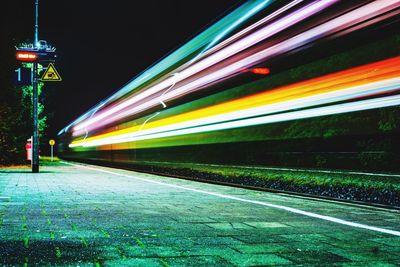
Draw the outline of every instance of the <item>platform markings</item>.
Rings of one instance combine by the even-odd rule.
[[[396,236],[400,236],[400,231],[392,230],[353,222],[329,216],[322,215],[315,213],[305,211],[298,209],[285,206],[268,203],[259,201],[246,199],[224,194],[202,190],[192,188],[178,185],[141,178],[130,175],[122,174],[114,172],[96,168],[94,168],[84,165],[75,164],[62,161],[65,163],[76,167],[85,168],[91,170],[110,174],[134,179],[139,180],[146,182],[179,189],[210,195],[222,198],[234,200],[268,207],[287,211],[293,213],[319,219],[353,227],[384,233]]]

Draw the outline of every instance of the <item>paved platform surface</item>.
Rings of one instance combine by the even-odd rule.
[[[281,265],[300,266],[400,266],[400,212],[329,202],[201,183],[95,166],[61,164],[57,166],[43,167],[41,174],[31,174],[28,169],[0,169],[0,265],[11,266],[62,265],[71,266],[272,266]]]

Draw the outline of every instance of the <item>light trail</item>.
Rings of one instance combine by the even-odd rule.
[[[215,52],[239,39],[244,36],[248,33],[254,30],[264,24],[268,22],[277,17],[286,11],[299,4],[305,0],[297,0],[291,2],[283,7],[274,12],[257,22],[243,30],[215,46],[209,49],[202,54],[197,58],[194,59],[198,60],[210,54]],[[196,60],[192,60],[188,63],[191,63]],[[185,68],[186,64],[182,66]]]
[[[400,103],[400,60],[396,27],[399,22],[400,0],[377,0],[352,2],[335,0],[297,0],[274,4],[264,9],[272,0],[256,0],[247,2],[156,64],[143,72],[116,93],[100,103],[63,129],[59,135],[59,154],[75,159],[84,158],[119,163],[141,162],[145,159],[174,161],[187,160],[198,162],[244,164],[248,162],[266,166],[269,161],[287,165],[338,168],[374,168],[379,165],[388,170],[397,168],[396,148],[392,148],[396,142],[398,110]],[[265,70],[265,76],[253,74],[255,69]],[[346,151],[347,145],[354,153],[350,155],[339,152]],[[374,147],[379,147],[380,154],[369,153]],[[296,155],[284,154],[294,148],[298,151]],[[305,158],[296,156],[309,152]],[[215,154],[214,148],[222,149]],[[226,147],[228,153],[221,155]],[[261,155],[268,155],[266,160]]]
[[[97,144],[98,140],[102,140],[101,144],[117,142],[125,142],[126,139],[130,139],[142,136],[184,129],[229,121],[238,120],[281,112],[286,112],[302,108],[311,108],[315,106],[359,98],[376,94],[386,93],[400,89],[400,56],[390,59],[347,70],[272,90],[235,100],[208,107],[157,121],[147,124],[149,129],[143,130],[137,126],[126,129],[88,138],[84,141],[80,140],[73,142],[70,147],[75,147],[81,145],[88,146],[88,144]]]
[[[153,81],[156,77],[172,68],[178,62],[180,62],[194,54],[200,49],[215,39],[217,35],[225,29],[227,25],[230,25],[253,10],[262,3],[266,2],[266,0],[253,0],[245,3],[227,15],[219,21],[207,29],[175,51],[166,57],[144,71],[131,81],[129,82],[114,94],[101,102],[104,106],[120,101],[124,97],[135,91],[141,91],[143,90],[142,86]],[[67,132],[75,126],[87,119],[95,108],[99,106],[98,104],[87,112],[80,116],[60,131],[59,134]],[[267,5],[274,1],[272,0],[266,3]]]
[[[378,98],[361,101],[354,103],[341,104],[301,111],[297,111],[274,115],[260,117],[241,120],[191,128],[158,133],[134,136],[118,136],[91,141],[86,141],[78,143],[69,144],[70,147],[84,146],[82,147],[89,147],[137,141],[161,138],[207,132],[214,131],[218,131],[237,128],[253,126],[272,123],[301,119],[339,114],[358,111],[394,106],[400,105],[400,95]]]
[[[187,68],[181,71],[179,77],[170,77],[153,86],[125,101],[105,111],[94,117],[82,122],[74,127],[74,131],[82,130],[88,126],[100,121],[107,117],[112,115],[133,104],[167,88],[174,84],[184,80],[242,51],[260,42],[317,13],[336,2],[338,0],[328,0],[324,1],[317,1],[295,12],[294,12],[254,33],[234,43],[218,52]],[[229,68],[225,68],[219,71],[219,75],[213,74],[209,74],[202,78],[196,80],[188,86],[183,86],[179,89],[173,90],[179,92],[180,95],[189,92],[195,88],[229,75],[232,72],[237,72],[242,69],[247,67],[252,63],[234,64]],[[149,108],[155,105],[156,99],[139,108],[134,108],[117,115],[115,120],[117,120]],[[166,94],[163,102],[170,99]],[[225,74],[228,69],[230,71]]]
[[[243,39],[229,46],[180,72],[179,77],[170,77],[150,88],[82,123],[74,127],[74,136],[81,135],[81,130],[93,124],[91,130],[119,120],[137,113],[143,112],[158,105],[159,101],[158,97],[151,98],[151,96],[201,71],[238,53],[247,47],[251,46],[292,25],[322,10],[336,1],[324,1],[320,2],[315,2],[271,24]],[[256,64],[261,61],[276,56],[305,45],[316,40],[332,34],[356,24],[370,19],[400,6],[400,2],[393,0],[388,1],[376,1],[361,7],[295,36],[270,47],[239,60],[235,63],[224,66],[217,70],[206,74],[190,82],[180,86],[175,86],[175,89],[163,94],[163,103],[175,99],[179,98],[202,89],[204,87],[220,81],[237,74],[242,70]],[[147,98],[149,98],[145,103],[133,105],[136,103]],[[131,106],[133,107],[119,113],[119,111]],[[114,116],[109,120],[104,119],[112,115]]]

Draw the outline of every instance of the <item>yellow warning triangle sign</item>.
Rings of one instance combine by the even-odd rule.
[[[62,81],[62,79],[58,72],[57,71],[53,63],[49,63],[49,64],[46,70],[41,79],[41,81]]]

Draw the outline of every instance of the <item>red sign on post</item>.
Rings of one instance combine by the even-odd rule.
[[[28,62],[32,62],[37,60],[38,59],[38,55],[36,53],[32,52],[21,51],[17,51],[17,52],[16,56],[17,60]]]

